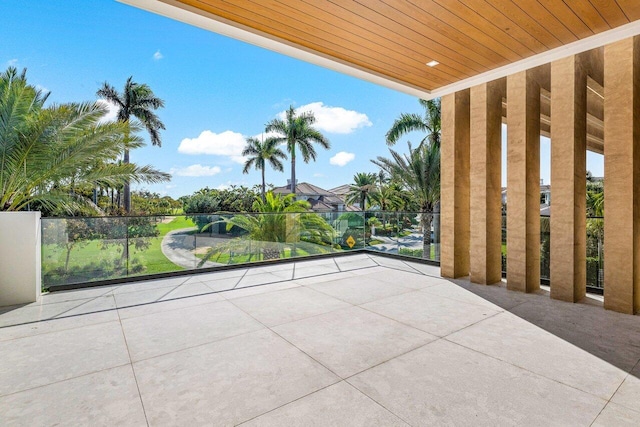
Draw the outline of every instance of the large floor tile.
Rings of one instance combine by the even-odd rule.
[[[94,298],[88,301],[84,301],[75,307],[56,316],[58,318],[63,317],[74,316],[102,311],[113,310],[116,308],[116,304],[113,294],[108,294]]]
[[[129,363],[129,358],[119,322],[110,322],[0,342],[0,395],[13,393],[121,365]]]
[[[443,340],[439,340],[355,376],[347,381],[392,412],[413,425],[462,425],[485,426],[507,425],[530,426],[566,426],[589,425],[607,402],[594,396],[537,375],[511,365]]]
[[[157,303],[148,304],[126,307],[118,309],[119,317],[123,319],[142,316],[151,314],[190,307],[222,301],[225,299],[219,294],[215,293],[209,293],[209,294],[158,301]]]
[[[185,282],[190,278],[187,276],[176,276],[178,277],[164,278],[165,279],[148,280],[123,284],[114,288],[113,293],[118,294],[131,292],[148,291],[152,289],[167,288],[176,287]]]
[[[212,303],[156,313],[122,320],[122,325],[127,341],[132,360],[140,360],[183,349],[264,328],[261,324],[227,301],[221,301]]]
[[[176,287],[164,287],[160,288],[156,288],[132,292],[120,293],[113,294],[118,308],[121,308],[144,304],[154,303],[161,300],[166,295]]]
[[[358,307],[347,308],[279,326],[274,329],[277,333],[343,378],[348,377],[436,339],[431,335],[362,309]]]
[[[296,265],[294,272],[294,279],[298,279],[302,278],[322,275],[334,273],[338,273],[340,271],[335,263],[331,264],[311,265],[300,266]]]
[[[96,426],[100,425],[123,426],[147,426],[131,365],[119,367],[113,368],[6,396],[0,398],[0,425],[9,426]]]
[[[243,276],[247,273],[248,268],[239,268],[237,269],[230,269],[226,270],[207,273],[200,273],[191,275],[186,283],[203,282],[207,282],[220,280],[225,279],[239,278]]]
[[[46,304],[32,304],[28,306],[22,306],[0,309],[0,327],[15,325],[54,318],[59,315],[73,309],[86,302],[90,301],[90,299],[77,300],[54,303]]]
[[[295,288],[234,299],[233,303],[269,327],[313,316],[349,306],[347,303],[305,287],[297,287]]]
[[[428,276],[385,268],[384,270],[369,274],[362,275],[363,278],[372,278],[376,280],[387,282],[396,285],[400,284],[404,287],[415,289],[421,289],[434,286],[443,283],[444,279],[436,278]]]
[[[437,336],[444,336],[475,323],[484,320],[498,312],[486,307],[452,300],[427,293],[424,289],[379,300],[363,305],[366,309],[401,322]]]
[[[322,427],[326,426],[339,427],[352,427],[387,426],[392,427],[409,426],[407,424],[375,402],[345,382],[340,382],[277,409],[243,424],[242,427],[278,427],[282,426],[301,427]]]
[[[525,321],[510,313],[502,313],[471,326],[448,336],[448,340],[526,369],[530,371],[608,400],[624,380],[627,373],[611,365],[607,362],[530,323]],[[635,397],[640,406],[640,388]],[[544,358],[540,354],[540,349],[544,349]]]
[[[370,276],[357,276],[338,280],[307,285],[308,287],[340,299],[349,303],[357,305],[408,292],[413,291],[413,289],[397,284],[393,284],[375,279]]]
[[[101,312],[44,321],[8,327],[0,328],[0,341],[8,340],[70,329],[102,323],[118,321],[118,315],[116,311]]]
[[[635,411],[626,407],[609,402],[591,426],[596,427],[609,427],[613,426],[620,427],[637,427],[640,423],[640,412]]]
[[[337,377],[294,347],[267,329],[135,363],[134,367],[149,423],[157,426],[172,425],[233,425],[253,418],[336,382]]]
[[[432,265],[415,262],[406,262],[409,266],[423,274],[435,277],[441,277],[440,267]]]
[[[217,292],[230,290],[235,288],[241,279],[242,275],[237,277],[221,278],[199,282],[205,285],[213,291]]]
[[[349,256],[347,257],[337,257],[335,260],[341,271],[348,271],[352,270],[370,268],[379,265],[367,256]]]
[[[177,287],[165,294],[162,298],[162,300],[166,300],[179,298],[199,295],[208,294],[214,292],[206,284],[202,283],[191,283],[189,284],[183,284]]]
[[[411,266],[402,260],[397,259],[388,257],[378,256],[373,256],[372,258],[378,265],[389,268],[415,273],[419,274],[419,272]]]
[[[638,366],[624,381],[611,399],[612,402],[640,412],[640,366]]]
[[[531,295],[532,299],[510,310],[514,314],[585,350],[590,353],[625,371],[629,371],[637,364],[640,357],[640,322],[638,317],[614,312],[587,304],[569,304],[538,295]]]
[[[431,279],[435,281],[434,285],[425,290],[425,292],[454,300],[477,305],[482,305],[497,311],[502,311],[503,308],[466,289],[444,279]],[[511,292],[505,289],[504,292]]]
[[[41,303],[45,304],[76,300],[85,299],[91,299],[102,296],[105,296],[109,294],[114,290],[115,286],[99,286],[88,288],[75,290],[52,292],[43,294],[41,298]]]
[[[218,295],[228,300],[266,293],[299,287],[302,286],[296,281],[285,281],[287,282],[282,282],[244,288],[230,290],[228,291],[222,292]]]
[[[236,288],[241,288],[260,285],[281,282],[291,280],[293,276],[293,270],[285,272],[277,272],[273,273],[267,272],[261,274],[245,275],[239,282],[236,286]]]

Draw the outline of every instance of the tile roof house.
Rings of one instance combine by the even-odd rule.
[[[346,193],[338,194],[332,191],[326,190],[309,183],[304,182],[296,185],[296,198],[299,200],[307,200],[311,205],[311,209],[316,212],[339,212],[360,211],[357,207],[351,205],[347,205],[344,200]],[[277,187],[272,190],[274,194],[290,194],[290,189],[289,185]],[[339,189],[350,186],[346,185],[336,188]]]

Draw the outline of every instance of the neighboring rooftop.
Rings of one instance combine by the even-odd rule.
[[[316,212],[358,211],[361,210],[355,206],[347,205],[345,202],[344,194],[337,194],[332,191],[324,189],[310,183],[304,182],[296,185],[296,196],[308,201],[311,205],[312,210]],[[272,191],[276,194],[287,194],[291,193],[289,184],[288,186],[275,187]]]
[[[0,425],[225,425],[359,425],[576,425],[640,425],[640,324],[637,317],[602,310],[597,299],[587,297],[587,303],[568,304],[550,299],[544,290],[536,294],[511,293],[502,286],[486,286],[441,279],[437,267],[367,254],[360,254],[326,259],[301,261],[188,276],[44,295],[41,302],[0,313],[0,322],[5,325],[47,319],[51,320],[0,328]]]

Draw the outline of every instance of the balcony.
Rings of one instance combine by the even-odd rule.
[[[582,303],[569,304],[549,299],[546,289],[532,295],[508,291],[502,286],[473,285],[464,280],[442,280],[437,267],[368,253],[354,253],[343,256],[311,260],[296,260],[264,266],[242,266],[233,269],[46,294],[39,302],[0,313],[0,424],[5,425],[329,425],[636,425],[640,422],[640,324],[637,317],[601,310],[599,296],[591,296]]]

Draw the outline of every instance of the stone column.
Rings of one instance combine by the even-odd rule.
[[[640,133],[640,38],[634,37],[607,45],[604,49],[604,85],[605,89],[604,110],[605,207],[604,252],[605,256],[604,303],[605,308],[631,314],[640,310]]]
[[[572,302],[580,301],[586,294],[586,143],[587,75],[580,56],[575,55],[551,63],[551,187],[552,196],[551,217],[550,269],[551,298]]]
[[[540,280],[540,147],[540,85],[537,79],[536,70],[526,70],[507,77],[507,285],[508,289],[531,293],[539,288]]]
[[[469,173],[470,109],[469,90],[464,90],[455,93],[443,96],[442,101],[441,175],[441,273],[443,277],[453,278],[467,276],[469,272],[469,225],[470,218],[469,195],[470,177]]]
[[[502,79],[472,87],[470,91],[471,110],[470,117],[471,128],[470,137],[470,209],[472,213],[470,221],[471,225],[470,238],[470,280],[475,283],[492,284],[501,281],[501,243],[502,239],[501,216],[501,167],[502,101],[506,91],[506,79]]]

